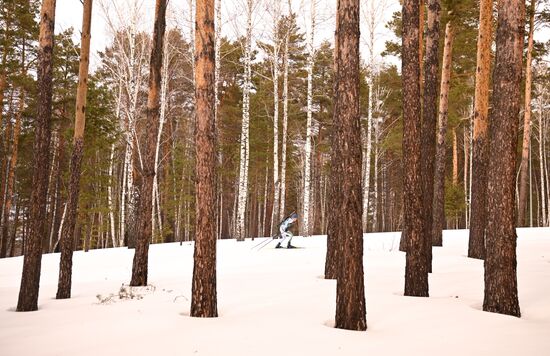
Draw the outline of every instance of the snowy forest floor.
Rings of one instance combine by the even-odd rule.
[[[246,241],[224,240],[218,243],[218,319],[199,319],[189,317],[193,256],[193,243],[152,245],[149,256],[149,287],[130,289],[120,286],[130,280],[133,251],[123,248],[74,253],[72,299],[55,301],[58,272],[59,254],[43,255],[39,312],[15,313],[23,257],[0,259],[0,355],[274,355],[464,355],[550,355],[550,229],[541,229],[518,229],[518,278],[521,319],[481,311],[483,296],[483,262],[467,258],[467,230],[444,231],[444,247],[434,248],[433,272],[430,276],[430,298],[403,297],[405,254],[398,251],[399,233],[365,234],[365,263],[368,330],[364,333],[333,329],[336,282],[323,279],[327,237],[294,238],[292,243],[305,249],[274,249],[275,242],[258,251],[250,248],[263,240]]]

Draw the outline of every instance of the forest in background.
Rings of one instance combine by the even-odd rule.
[[[279,221],[295,209],[300,214],[299,229],[302,235],[327,233],[329,209],[330,147],[333,89],[333,44],[329,41],[313,47],[314,27],[300,28],[297,16],[285,3],[265,9],[274,20],[271,36],[258,36],[244,28],[236,38],[223,37],[218,30],[219,60],[217,120],[217,238],[270,237]],[[142,9],[136,6],[110,22],[112,36],[88,82],[85,141],[75,234],[76,250],[131,245],[136,216],[142,146],[148,131],[146,116],[151,36],[137,25]],[[20,255],[29,228],[34,130],[37,102],[38,1],[2,0],[0,15],[1,183],[1,257]],[[163,50],[160,121],[156,157],[157,174],[153,188],[153,243],[194,240],[195,225],[195,150],[193,32],[185,28],[167,27]],[[363,231],[399,231],[403,226],[403,192],[401,70],[390,62],[363,52],[360,83],[363,151],[363,181],[365,214]],[[469,228],[470,218],[471,185],[477,174],[472,165],[473,116],[477,33],[479,14],[476,1],[442,1],[440,36],[440,63],[443,59],[446,24],[451,23],[452,49],[447,128],[444,132],[445,222],[448,228]],[[57,251],[66,213],[80,47],[71,28],[56,34],[53,58],[53,113],[46,215],[47,235],[42,238],[42,252]],[[546,58],[548,43],[532,44],[532,65],[531,112],[527,159],[518,164],[517,191],[525,181],[527,194],[518,194],[518,203],[525,216],[518,226],[549,226],[550,171],[548,167],[550,138],[549,70]],[[541,30],[548,22],[547,2],[536,1],[535,30]],[[400,37],[402,16],[396,12],[389,23],[383,24]],[[383,55],[400,57],[401,43],[389,40]],[[362,13],[362,21],[376,23],[377,19],[366,5]],[[251,0],[251,18],[266,7]],[[518,136],[518,157],[522,156],[523,129]],[[315,25],[315,11],[306,10]],[[518,118],[523,128],[525,109]],[[521,177],[521,167],[526,167],[527,176]]]

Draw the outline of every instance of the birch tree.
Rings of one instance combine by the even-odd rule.
[[[316,10],[317,4],[316,0],[311,0],[310,6],[309,30],[307,33],[307,44],[306,44],[308,53],[307,62],[307,112],[306,135],[305,152],[304,175],[303,219],[302,236],[310,236],[310,198],[312,190],[311,183],[311,167],[312,151],[313,129],[313,86],[314,48],[314,40],[316,24]]]
[[[363,214],[362,218],[363,230],[366,233],[368,224],[369,202],[371,161],[372,149],[373,121],[374,102],[373,98],[374,86],[374,79],[376,75],[375,48],[376,36],[379,26],[383,23],[385,11],[388,9],[388,0],[379,1],[371,0],[367,0],[362,10],[365,21],[367,33],[368,65],[367,75],[368,97],[366,125],[366,133],[362,124],[362,143],[364,148],[362,157],[363,175]]]
[[[238,241],[243,241],[246,236],[245,221],[246,204],[248,195],[248,182],[249,156],[250,145],[249,141],[250,111],[250,92],[252,85],[251,81],[252,41],[252,22],[253,0],[247,0],[246,5],[246,32],[244,54],[244,74],[243,93],[242,116],[242,123],[240,143],[240,163],[239,170],[237,214],[236,229],[236,233]]]

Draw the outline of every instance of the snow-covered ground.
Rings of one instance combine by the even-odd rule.
[[[365,333],[333,329],[335,302],[335,282],[323,279],[326,237],[296,238],[292,242],[303,249],[273,249],[274,243],[259,251],[250,248],[262,240],[239,242],[232,240],[220,241],[218,245],[218,319],[189,318],[193,248],[192,243],[155,245],[150,248],[149,275],[151,287],[133,291],[135,299],[119,299],[120,286],[130,280],[133,251],[124,248],[75,253],[74,257],[73,298],[69,300],[55,300],[59,254],[43,255],[39,312],[15,313],[22,263],[22,257],[0,260],[0,355],[251,355],[446,355],[550,355],[550,229],[520,229],[518,245],[518,279],[522,319],[480,311],[483,295],[483,262],[466,258],[467,231],[444,231],[444,248],[434,248],[434,272],[430,277],[430,298],[415,298],[402,296],[405,255],[397,250],[400,233],[365,234],[365,259],[367,318],[368,329]]]

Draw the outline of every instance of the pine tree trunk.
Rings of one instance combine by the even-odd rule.
[[[533,39],[534,31],[534,21],[536,0],[531,0],[529,12],[529,31],[526,62],[525,67],[525,91],[524,114],[522,152],[520,166],[519,189],[519,202],[517,218],[518,218],[517,222],[518,226],[526,226],[525,218],[527,207],[527,191],[528,169],[530,156],[529,151],[531,139],[531,101],[532,79],[532,55],[534,43]]]
[[[32,189],[30,207],[30,229],[25,248],[22,276],[17,307],[17,311],[33,311],[38,309],[38,300],[41,263],[41,241],[46,232],[46,201],[48,184],[50,138],[51,134],[52,100],[52,62],[56,0],[43,0],[41,10],[40,32],[38,54],[38,70],[37,77],[38,91],[37,114],[35,121],[35,135],[33,149],[33,162]]]
[[[362,171],[361,161],[362,153],[360,129],[359,82],[359,0],[338,0],[337,20],[338,24],[336,34],[337,39],[335,48],[338,65],[335,74],[336,99],[335,105],[340,116],[338,133],[340,146],[338,150],[341,160],[339,164],[339,170],[346,173],[339,178],[341,183],[338,200],[340,204],[339,215],[340,222],[337,227],[340,231],[339,236],[346,237],[337,241],[342,251],[341,260],[341,268],[338,273],[337,284],[336,309],[336,328],[355,330],[367,330],[366,319],[363,261],[362,204],[362,189],[361,185]]]
[[[443,57],[441,81],[437,141],[434,180],[433,221],[432,228],[432,246],[442,246],[442,231],[445,225],[445,155],[446,148],[445,141],[447,128],[448,110],[448,100],[451,74],[453,33],[452,23],[449,21],[446,25],[444,50]]]
[[[490,121],[489,155],[487,201],[487,225],[485,269],[485,288],[483,310],[520,317],[520,311],[517,288],[516,255],[515,178],[518,125],[518,117],[520,109],[523,45],[525,6],[524,1],[514,0],[503,0],[498,2],[498,19],[496,37],[496,53],[493,88],[493,108]]]
[[[79,71],[79,79],[76,98],[76,113],[73,145],[74,145],[71,159],[70,172],[66,213],[64,222],[61,233],[61,253],[58,284],[56,299],[63,299],[70,298],[71,294],[72,260],[74,246],[73,241],[78,206],[81,169],[81,165],[83,153],[87,87],[90,49],[91,31],[91,21],[93,0],[85,0],[83,6],[83,16],[81,40],[81,47]]]
[[[156,172],[155,160],[160,118],[160,98],[164,43],[164,38],[166,23],[166,16],[167,0],[156,0],[155,11],[155,18],[150,63],[149,88],[147,104],[147,124],[148,129],[143,141],[142,149],[143,165],[140,172],[141,184],[137,211],[136,230],[136,244],[130,286],[146,286],[148,279],[148,252],[152,234],[153,192],[153,185]]]
[[[487,180],[488,144],[489,83],[490,79],[491,57],[493,0],[480,0],[480,21],[477,46],[477,66],[475,83],[474,119],[472,157],[472,169],[477,177],[471,181],[471,217],[469,235],[468,257],[480,259],[484,259],[485,255],[486,200]]]
[[[196,144],[196,229],[191,308],[191,317],[217,317],[216,266],[215,193],[215,162],[216,158],[214,109],[215,105],[214,86],[215,59],[214,28],[214,0],[197,0],[196,12],[195,56],[196,68],[195,76],[196,88],[195,94],[196,106],[196,128],[195,132]]]
[[[403,21],[402,64],[403,96],[403,143],[404,195],[403,199],[404,209],[404,222],[403,235],[407,238],[406,255],[405,286],[404,295],[409,296],[428,296],[428,274],[426,250],[423,232],[424,224],[422,205],[421,156],[421,120],[420,82],[419,43],[419,0],[404,0],[402,9]]]
[[[436,146],[437,112],[437,90],[439,67],[439,44],[440,12],[441,5],[439,0],[428,0],[428,23],[426,37],[426,56],[424,69],[425,75],[425,80],[423,98],[423,117],[421,129],[421,154],[422,186],[423,194],[422,199],[424,226],[424,236],[430,236],[432,231],[433,213],[434,173],[435,166],[434,166]],[[426,237],[425,244],[428,267],[428,271],[432,272],[432,245],[430,239]]]

